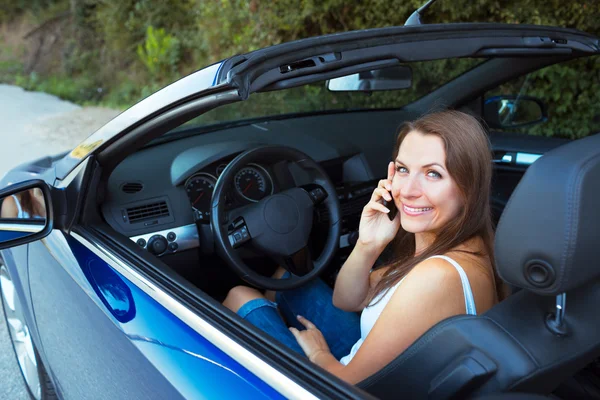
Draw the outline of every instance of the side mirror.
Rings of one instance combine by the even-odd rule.
[[[36,241],[48,235],[52,230],[52,206],[49,186],[42,180],[32,180],[10,186],[0,192],[0,250]]]
[[[501,129],[514,128],[545,122],[548,118],[545,105],[542,101],[536,98],[527,96],[497,96],[486,99],[484,103],[484,118],[490,128],[497,128]]]
[[[354,74],[328,80],[326,83],[327,89],[331,91],[351,91],[366,92],[392,90],[409,89],[412,85],[412,69],[408,66],[396,66],[375,70],[365,71]]]

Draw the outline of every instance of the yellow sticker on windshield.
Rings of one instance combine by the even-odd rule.
[[[98,140],[91,143],[82,142],[84,143],[82,143],[73,150],[70,154],[70,156],[74,158],[81,159],[83,158],[99,146],[103,141],[102,140]]]

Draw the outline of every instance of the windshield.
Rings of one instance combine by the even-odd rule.
[[[189,121],[169,133],[176,132],[180,130],[226,123],[242,122],[246,120],[266,119],[274,117],[308,113],[328,112],[373,109],[400,108],[418,99],[481,63],[486,59],[465,58],[463,59],[446,59],[406,63],[412,70],[412,83],[411,88],[400,90],[365,92],[331,92],[326,87],[325,82],[321,82],[283,90],[254,94],[246,101],[239,102],[216,108]]]

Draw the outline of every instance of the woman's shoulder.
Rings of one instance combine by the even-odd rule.
[[[0,214],[2,218],[15,218],[18,214],[18,208],[16,200],[14,196],[10,196],[3,199],[1,206]]]
[[[468,284],[474,298],[478,312],[484,312],[495,304],[496,300],[496,294],[495,281],[492,263],[488,256],[482,250],[478,253],[470,252],[464,249],[455,249],[440,255],[443,257],[430,258],[424,261],[420,267],[423,275],[427,272],[428,279],[434,279],[431,277],[436,275],[445,282],[446,290],[451,290],[461,297],[463,296],[463,285]],[[463,271],[467,279],[463,283],[459,269]]]

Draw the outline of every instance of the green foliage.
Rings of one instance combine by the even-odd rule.
[[[21,62],[14,60],[9,60],[5,61],[0,61],[0,83],[11,83],[15,76],[19,74],[23,70],[23,66]]]
[[[65,0],[0,0],[0,23],[7,22],[20,15],[27,12],[37,16],[42,16],[50,9],[57,4],[65,3]]]
[[[183,75],[230,56],[289,41],[313,36],[354,30],[403,25],[405,19],[426,0],[282,0],[278,1],[256,0],[0,0],[0,23],[28,13],[41,22],[55,16],[58,10],[70,9],[75,33],[65,44],[61,56],[62,72],[55,78],[10,75],[15,73],[16,63],[0,64],[0,79],[19,83],[38,89],[44,87],[78,102],[99,101],[109,105],[127,106]],[[597,119],[600,90],[590,90],[591,86],[598,88],[600,65],[596,59],[558,65],[529,76],[526,94],[539,97],[550,104],[550,120],[545,124],[532,127],[529,133],[541,135],[562,135],[578,138],[593,129],[599,130]],[[600,0],[569,2],[562,0],[445,0],[436,2],[422,18],[427,23],[492,22],[562,26],[600,35]],[[228,112],[239,116],[262,115],[289,110],[317,110],[327,107],[388,107],[406,104],[464,70],[469,60],[443,60],[435,63],[413,64],[413,89],[392,95],[332,94],[317,86],[253,96],[251,100],[213,113]],[[501,88],[512,95],[524,82],[519,82]]]
[[[531,135],[561,137],[572,139],[581,138],[600,131],[600,56],[595,56],[553,65],[534,72],[526,76],[518,78],[501,86],[490,93],[490,96],[497,95],[515,95],[532,96],[542,100],[548,107],[548,113],[549,119],[547,123],[533,125],[527,128],[516,129],[520,132],[526,132]]]
[[[55,76],[47,77],[42,78],[34,72],[28,75],[20,74],[15,77],[14,83],[22,87],[27,90],[45,92],[73,102],[97,102],[100,94],[94,85],[93,81],[86,77],[81,76],[79,77]]]
[[[144,45],[138,45],[137,50],[138,57],[147,68],[152,78],[158,78],[166,76],[170,76],[175,72],[179,59],[179,49],[180,45],[178,40],[171,35],[167,34],[163,28],[155,30],[151,25],[147,27],[146,38]]]

